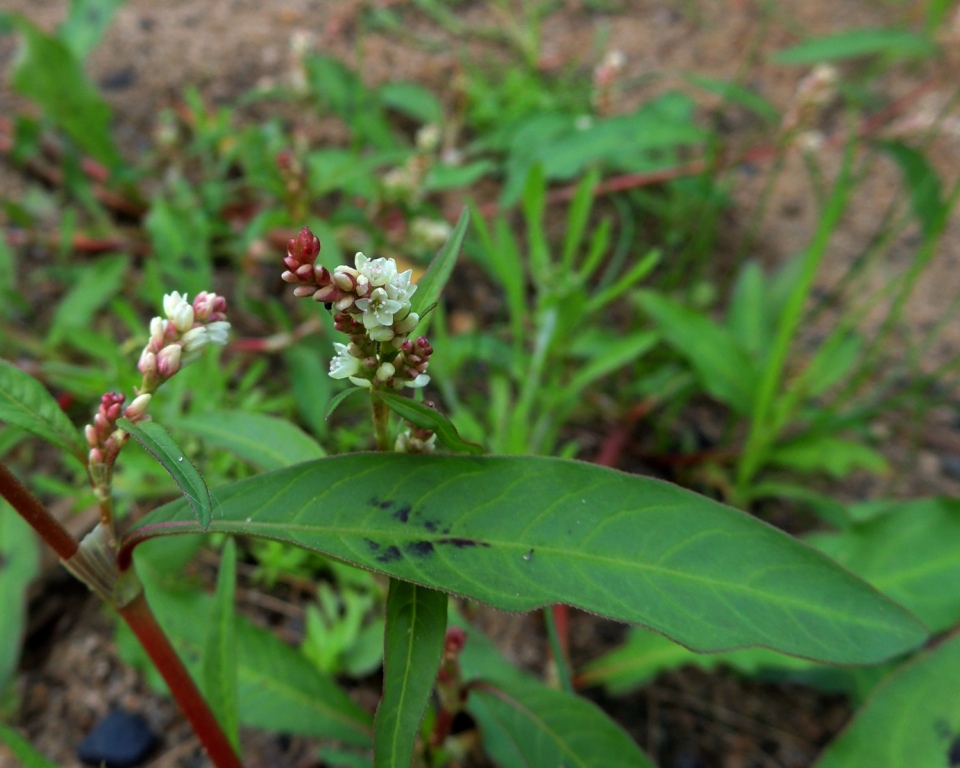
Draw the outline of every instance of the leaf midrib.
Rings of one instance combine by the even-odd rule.
[[[803,609],[821,616],[871,629],[892,630],[891,625],[867,621],[859,617],[823,609],[818,603],[806,603],[784,595],[773,595],[743,584],[720,581],[660,566],[584,553],[577,550],[565,549],[534,544],[535,550],[569,558],[631,569],[639,573],[654,573],[713,587],[746,594],[782,605]],[[207,530],[251,535],[251,530],[295,530],[346,537],[373,538],[379,536],[396,541],[441,541],[449,535],[439,536],[428,532],[408,533],[394,529],[388,530],[383,529],[309,526],[293,523],[214,521]],[[530,542],[502,541],[484,537],[483,543],[505,550],[526,553],[531,547]],[[199,532],[199,527],[193,521],[175,521],[180,523],[175,533]],[[263,537],[287,542],[303,547],[300,543],[279,535]],[[130,532],[134,536],[151,530],[149,526]],[[364,563],[364,567],[388,574],[374,565]],[[170,536],[172,527],[159,529]],[[316,550],[341,557],[324,549]],[[461,536],[470,537],[465,532]]]

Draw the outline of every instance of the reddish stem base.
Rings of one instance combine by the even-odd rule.
[[[142,592],[138,597],[119,611],[120,615],[134,633],[164,679],[181,709],[187,718],[216,768],[242,768],[242,764],[215,717],[154,616]]]

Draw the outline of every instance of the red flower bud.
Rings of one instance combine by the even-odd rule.
[[[296,238],[293,238],[288,241],[288,252],[289,256],[297,260],[298,264],[313,264],[316,260],[321,248],[319,240],[308,228],[304,227]]]

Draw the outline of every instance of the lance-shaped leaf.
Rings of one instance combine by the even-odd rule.
[[[438,671],[443,651],[447,617],[447,594],[406,582],[391,580],[386,611],[386,627],[384,639],[384,672],[383,695],[376,715],[374,743],[376,768],[408,768],[412,763],[416,738]]]
[[[238,411],[214,411],[177,419],[172,425],[205,439],[206,444],[226,449],[241,458],[267,470],[279,468],[304,461],[322,457],[326,454],[315,440],[289,421],[259,413],[246,413]]]
[[[209,620],[201,663],[204,692],[216,714],[219,721],[235,750],[239,748],[237,648],[234,613],[234,600],[236,588],[236,547],[233,539],[229,537],[223,550],[216,591]]]
[[[828,746],[814,768],[945,768],[957,765],[960,757],[960,698],[956,695],[960,682],[960,637],[953,637],[936,649],[921,656],[888,677],[875,689],[850,726]]]
[[[498,766],[567,766],[580,768],[655,768],[622,728],[614,722],[593,703],[575,695],[551,689],[534,681],[514,681],[503,685],[479,684],[470,691],[468,706],[483,726],[484,746]]]
[[[211,524],[211,530],[284,541],[399,578],[477,599],[502,609],[520,611],[563,602],[616,619],[648,626],[695,650],[707,652],[757,645],[824,662],[873,664],[917,647],[928,635],[913,616],[819,552],[748,515],[671,484],[579,462],[536,457],[483,457],[358,454],[320,459],[218,488],[217,500],[224,513]],[[151,513],[129,532],[120,556],[123,562],[138,542],[161,535],[195,532],[199,529],[187,504],[179,500]]]
[[[483,447],[465,440],[461,437],[452,422],[445,416],[436,410],[428,406],[390,391],[377,391],[375,396],[384,402],[391,410],[402,418],[420,428],[433,430],[442,444],[454,451],[476,455],[484,453]]]
[[[469,210],[465,208],[462,212],[456,225],[445,243],[433,258],[427,270],[417,282],[417,289],[411,300],[412,311],[416,312],[423,317],[411,336],[415,337],[425,332],[429,325],[430,316],[424,317],[425,311],[438,300],[443,289],[449,279],[457,260],[468,228],[470,216]]]
[[[0,360],[0,420],[24,429],[53,444],[62,447],[85,465],[87,449],[86,443],[52,396],[40,382],[10,363]]]
[[[209,490],[199,471],[168,432],[155,422],[143,422],[136,424],[125,418],[121,418],[116,422],[120,428],[130,433],[168,472],[180,488],[189,503],[193,513],[203,530],[209,527],[212,516],[212,502]]]

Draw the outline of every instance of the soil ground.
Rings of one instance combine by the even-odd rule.
[[[195,86],[209,104],[230,104],[260,81],[287,77],[292,35],[306,31],[318,50],[344,58],[372,85],[390,79],[418,81],[446,95],[460,56],[507,58],[496,44],[456,40],[399,0],[321,2],[317,0],[173,0],[164,3],[128,0],[88,67],[114,109],[117,135],[131,158],[148,146],[159,110],[179,103],[185,86]],[[776,4],[772,22],[764,29],[757,3],[746,0],[704,0],[682,3],[635,0],[592,2],[569,0],[543,23],[542,60],[546,68],[578,60],[589,70],[606,50],[619,49],[626,55],[625,89],[617,109],[628,110],[666,89],[688,87],[681,76],[691,71],[731,79],[751,59],[751,85],[780,108],[788,104],[805,69],[767,64],[766,55],[805,36],[911,20],[908,6],[872,1],[790,0]],[[845,724],[850,712],[844,700],[800,687],[742,681],[730,674],[682,671],[665,674],[636,695],[614,700],[589,691],[664,768],[800,768],[811,765],[820,748]],[[31,607],[31,631],[20,683],[23,707],[16,723],[46,755],[65,768],[79,765],[72,753],[86,731],[112,706],[122,704],[145,714],[165,742],[152,768],[207,765],[182,718],[168,701],[151,693],[141,678],[118,661],[108,616],[55,569],[47,570]],[[959,493],[960,437],[952,407],[935,411],[921,434],[894,435],[888,451],[899,471],[885,479],[861,478],[836,490],[848,498]],[[772,266],[802,248],[812,236],[817,214],[809,179],[799,153],[790,154],[756,238],[753,255]],[[880,224],[900,180],[895,166],[880,162],[868,178],[833,241],[820,280],[829,287]],[[954,220],[934,261],[921,280],[907,316],[910,328],[923,329],[936,322],[960,291],[960,223]],[[933,76],[932,88],[897,119],[903,131],[946,103],[953,82],[943,76],[956,62],[954,39],[943,62],[899,68],[884,78],[884,98],[893,102]],[[541,668],[546,650],[536,618],[490,613],[483,622],[510,656],[527,667]],[[243,737],[249,766],[317,766],[310,741],[249,733]],[[576,614],[572,626],[573,662],[583,664],[621,639],[624,628]],[[735,169],[734,204],[725,225],[742,234],[755,209],[767,167]],[[433,49],[362,29],[361,13],[367,5],[391,6],[405,14],[405,29],[436,41]],[[65,16],[66,1],[4,0],[3,8],[18,11],[48,30]],[[932,143],[932,155],[942,176],[953,179],[958,170],[958,135],[947,131]],[[953,324],[930,353],[930,367],[960,352],[960,326]],[[487,3],[464,3],[459,17],[470,25],[497,23]],[[891,267],[901,268],[916,250],[916,233],[910,230],[895,246]],[[23,175],[0,161],[0,186],[7,195],[26,186]],[[30,107],[0,83],[0,116]],[[749,123],[723,127],[732,143],[750,141]],[[0,37],[0,69],[6,70],[13,55],[13,39]],[[827,169],[838,167],[840,149],[829,144],[822,150]],[[0,768],[16,764],[0,746]],[[705,113],[715,104],[697,92]]]

